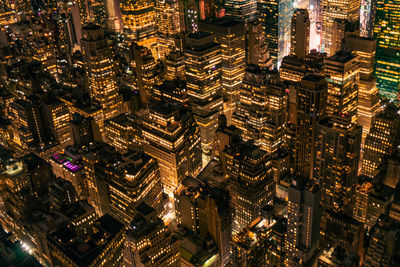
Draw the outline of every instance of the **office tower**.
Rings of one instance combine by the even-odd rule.
[[[45,125],[49,128],[48,130],[59,142],[63,146],[67,146],[72,144],[70,133],[70,128],[69,123],[71,120],[71,115],[65,103],[57,99],[53,98],[45,102],[43,106],[44,116]]]
[[[220,45],[214,42],[214,36],[209,33],[201,32],[188,35],[186,42],[185,53],[187,92],[195,119],[200,128],[203,166],[212,158],[212,145],[214,141],[215,133],[217,126],[217,119],[219,115],[223,110],[223,100],[221,95],[222,58]]]
[[[375,20],[376,12],[377,1],[373,0],[361,0],[360,11],[360,36],[363,37],[372,38],[374,34],[374,24]]]
[[[230,178],[230,187],[232,203],[235,213],[233,228],[235,234],[247,226],[260,215],[261,209],[266,205],[271,204],[275,193],[275,184],[272,176],[271,161],[267,153],[256,146],[250,141],[243,143],[243,142],[226,146],[223,153],[226,160],[227,172]]]
[[[399,263],[398,257],[395,255],[398,250],[398,245],[400,241],[399,237],[400,233],[398,226],[396,226],[397,222],[390,218],[386,216],[382,216],[379,221],[375,226],[371,234],[371,238],[366,251],[364,262],[363,266],[370,267],[375,266],[390,265],[388,264],[398,265]]]
[[[107,0],[105,1],[105,5],[107,16],[107,27],[112,30],[116,32],[121,32],[123,28],[121,24],[122,24],[122,22],[119,13],[118,15],[119,8],[117,5],[120,1],[111,0]]]
[[[177,44],[179,38],[180,30],[180,25],[178,4],[178,0],[169,1],[167,0],[157,0],[155,3],[156,20],[157,30],[158,57],[161,59],[165,59],[171,52],[176,50],[179,46]]]
[[[236,20],[241,21],[246,23],[255,19],[256,18],[257,8],[257,1],[255,0],[228,0],[226,1],[225,2],[225,9],[226,15],[233,17]]]
[[[307,9],[296,9],[292,18],[291,25],[291,55],[294,55],[299,58],[303,58],[309,53],[310,33],[310,23],[309,14]]]
[[[123,260],[125,266],[170,266],[177,262],[178,259],[172,247],[171,234],[161,219],[157,217],[156,210],[142,202],[135,210],[135,216],[129,224],[124,243]]]
[[[184,56],[181,52],[175,51],[173,51],[166,57],[165,62],[166,67],[165,79],[170,81],[175,80],[185,80],[186,78],[185,65],[185,61]]]
[[[324,72],[328,86],[327,113],[329,115],[337,115],[345,117],[352,123],[356,122],[357,118],[357,104],[359,83],[360,63],[360,58],[354,53],[343,50],[324,60]]]
[[[291,32],[291,21],[293,14],[293,5],[292,1],[284,0],[261,0],[257,2],[258,21],[262,24],[270,52],[271,57],[273,61],[274,68],[278,69],[283,58],[290,54]]]
[[[246,61],[247,65],[253,64],[262,67],[270,69],[273,65],[265,35],[262,27],[261,23],[256,21],[252,21],[247,23],[245,30],[246,30]]]
[[[205,181],[190,177],[186,177],[179,186],[175,192],[175,206],[178,224],[192,231],[201,237],[205,239],[210,235],[213,239],[219,251],[220,266],[223,266],[229,262],[230,254],[230,243],[232,231],[232,210],[230,203],[229,191],[225,189],[216,187]]]
[[[143,118],[142,126],[143,148],[146,153],[158,160],[162,182],[164,187],[164,193],[172,194],[181,181],[188,175],[195,176],[199,171],[201,167],[201,160],[200,133],[199,128],[196,123],[190,110],[177,103],[160,103],[152,106],[147,114]]]
[[[12,128],[13,136],[12,142],[23,150],[26,150],[33,147],[43,143],[47,140],[45,129],[40,114],[40,104],[37,100],[31,101],[28,99],[26,100],[18,99],[10,104],[10,110],[9,115],[11,119],[11,124]]]
[[[285,245],[287,258],[285,262],[292,266],[299,262],[307,264],[314,255],[318,247],[320,233],[319,233],[321,214],[319,207],[320,199],[320,191],[315,185],[307,184],[306,179],[294,178],[289,188],[288,205],[288,209],[287,232]]]
[[[137,87],[139,91],[142,106],[147,106],[150,102],[151,97],[153,89],[155,85],[160,83],[160,78],[156,71],[156,63],[154,55],[149,49],[143,46],[139,46],[134,43],[131,47],[131,55],[134,61],[134,66],[135,70]]]
[[[52,180],[49,184],[49,201],[51,206],[56,209],[60,209],[64,207],[68,206],[78,201],[78,195],[74,187],[71,182],[68,181],[61,178],[59,178]]]
[[[123,29],[124,33],[129,41],[135,42],[137,45],[146,47],[150,50],[154,58],[158,59],[157,46],[157,34],[156,15],[155,10],[154,1],[148,0],[139,1],[133,0],[121,0],[120,6],[122,15]]]
[[[136,151],[140,151],[142,148],[142,142],[141,131],[137,124],[136,120],[138,120],[133,116],[125,113],[117,116],[109,120],[105,121],[104,141],[115,148],[119,153],[124,154],[130,150]]]
[[[358,95],[357,117],[357,121],[363,128],[362,143],[362,147],[364,147],[365,138],[369,133],[372,121],[375,116],[381,109],[378,90],[376,86],[376,79],[373,75],[374,64],[375,62],[376,40],[363,37],[351,36],[345,38],[344,43],[344,49],[355,51],[360,58],[360,75]]]
[[[172,102],[179,103],[185,106],[189,105],[188,104],[188,98],[186,92],[186,86],[185,82],[178,79],[179,80],[173,80],[171,81],[167,80],[162,83],[154,88],[152,97],[152,101],[157,102]]]
[[[38,196],[44,193],[48,193],[48,185],[54,175],[52,169],[51,165],[36,154],[34,153],[29,153],[20,158],[24,164],[26,171],[26,175],[30,182],[31,189],[34,195]]]
[[[71,140],[72,144],[77,145],[87,145],[92,142],[101,141],[101,135],[99,127],[96,123],[92,117],[84,118],[86,117],[76,113],[72,115],[72,119],[69,124],[70,128],[70,132]]]
[[[400,8],[400,4],[398,1],[388,0],[384,1],[377,1],[374,28],[374,36],[377,40],[376,62],[375,69],[375,75],[377,79],[378,88],[380,92],[381,97],[389,99],[389,100],[398,101],[399,97],[400,78],[400,66],[399,68],[400,60],[400,41],[398,37],[400,33],[399,24],[400,17],[397,10]]]
[[[118,91],[115,68],[113,61],[112,53],[109,47],[103,31],[100,26],[90,24],[82,28],[82,40],[83,58],[87,75],[90,95],[92,101],[98,102],[102,110],[103,120],[99,126],[102,132],[104,129],[104,121],[116,116],[122,112],[122,100]]]
[[[94,22],[101,26],[103,28],[108,28],[109,25],[108,21],[107,6],[107,2],[101,1],[91,1],[89,7],[89,13],[90,21]]]
[[[88,1],[90,0],[78,0],[77,3],[79,7],[79,11],[82,24],[86,24],[89,20],[89,14]]]
[[[231,18],[224,17],[220,19],[212,19],[204,21],[200,21],[199,25],[200,31],[214,33],[215,41],[221,45],[222,65],[222,94],[224,101],[224,112],[226,115],[228,120],[228,124],[230,124],[232,114],[236,107],[245,68],[245,39],[244,24],[240,22],[236,21]]]
[[[335,28],[335,19],[345,20],[345,23],[352,24],[359,24],[360,8],[360,0],[347,0],[341,1],[327,0],[323,0],[321,4],[322,6],[322,52],[327,53],[328,57],[334,55],[336,51],[332,51],[332,47]]]
[[[52,264],[58,266],[80,266],[84,265],[89,266],[98,266],[102,264],[110,266],[118,266],[122,265],[123,259],[121,256],[123,252],[123,245],[125,228],[123,224],[119,222],[108,214],[106,214],[95,221],[91,226],[93,229],[92,234],[88,234],[85,239],[80,238],[76,231],[73,227],[64,226],[56,230],[47,236],[47,241],[51,257]]]
[[[249,65],[246,71],[239,97],[239,103],[237,109],[234,113],[232,123],[242,131],[242,138],[246,141],[252,139],[262,149],[270,153],[274,152],[283,142],[286,119],[287,96],[284,83],[280,80],[278,72],[261,68],[255,65]]]
[[[199,2],[195,0],[178,0],[179,2],[179,11],[180,21],[181,31],[185,33],[194,33],[198,31],[199,13],[200,13],[199,8]]]
[[[260,216],[253,221],[250,226],[245,228],[239,233],[232,238],[232,247],[231,266],[267,266],[267,260],[270,260],[265,256],[269,253],[270,245],[270,238],[272,238],[273,233],[272,229],[276,226],[277,222],[275,219],[262,216]],[[253,240],[250,243],[249,240]]]
[[[362,164],[362,173],[367,176],[373,177],[377,174],[378,168],[383,160],[384,156],[391,156],[393,151],[399,144],[400,124],[400,116],[397,112],[396,107],[392,104],[387,104],[383,111],[379,112],[373,120],[370,131],[365,140],[364,154]]]
[[[327,96],[327,85],[323,76],[311,75],[306,75],[302,80],[300,85],[297,89],[297,120],[295,132],[296,139],[295,140],[295,148],[294,167],[295,173],[307,178],[312,179],[314,178],[313,169],[314,171],[314,162],[316,154],[316,143],[318,139],[317,126],[318,121],[325,116]]]
[[[362,127],[358,124],[350,123],[347,119],[337,115],[322,119],[317,125],[318,138],[317,139],[317,151],[314,170],[314,177],[320,182],[321,194],[321,205],[325,208],[329,208],[335,211],[351,212],[349,210],[354,194],[358,170],[358,165],[360,158],[360,151],[362,131]]]

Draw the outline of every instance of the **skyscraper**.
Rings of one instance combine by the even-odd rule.
[[[334,54],[337,51],[332,51],[332,46],[334,31],[334,23],[336,19],[341,19],[347,21],[347,23],[353,23],[357,24],[359,20],[360,12],[360,0],[346,0],[342,1],[328,0],[323,0],[321,4],[322,6],[322,51],[327,53],[328,57]]]
[[[103,31],[100,26],[94,24],[90,24],[82,28],[82,40],[83,58],[86,70],[91,100],[97,102],[102,109],[103,117],[102,125],[99,125],[102,131],[104,121],[122,113],[122,100],[118,91],[116,74],[111,51],[109,47]]]
[[[258,21],[262,24],[272,59],[275,68],[280,68],[280,63],[284,57],[290,54],[291,30],[291,21],[293,14],[293,5],[292,1],[286,0],[261,0],[257,2]]]
[[[365,139],[370,130],[373,118],[381,109],[378,90],[376,86],[376,79],[373,75],[374,66],[375,60],[376,42],[377,41],[369,38],[353,36],[345,37],[344,48],[350,50],[355,51],[360,58],[360,75],[358,95],[357,118],[357,122],[363,127],[362,144],[362,148],[364,146]]]
[[[273,65],[265,35],[261,23],[257,21],[253,21],[246,24],[246,62],[249,66],[249,64],[259,65],[261,67],[270,69]]]
[[[328,86],[327,115],[339,115],[348,118],[353,124],[357,119],[357,109],[358,89],[359,83],[360,61],[359,57],[354,53],[343,50],[324,60],[324,72]]]
[[[164,193],[172,194],[183,179],[188,175],[195,176],[200,171],[201,165],[201,160],[200,133],[199,128],[196,124],[192,114],[189,109],[185,108],[180,104],[164,103],[160,103],[151,107],[148,114],[143,117],[142,131],[144,142],[143,146],[145,152],[158,160],[162,182],[164,187]]]
[[[234,17],[235,19],[243,22],[247,22],[252,20],[256,17],[257,7],[257,1],[255,0],[227,0],[226,2],[225,0],[226,15]]]
[[[297,90],[297,120],[295,134],[296,137],[295,142],[295,158],[294,167],[295,173],[309,179],[313,179],[314,163],[316,152],[316,142],[318,137],[317,132],[317,124],[319,120],[325,116],[327,95],[327,85],[323,76],[311,75],[306,75],[302,80],[300,85]]]
[[[224,101],[224,111],[230,124],[232,113],[235,110],[244,74],[245,66],[245,47],[244,24],[227,17],[220,19],[212,19],[204,21],[200,21],[199,26],[200,30],[207,32],[214,33],[215,41],[221,45],[222,65],[222,94]]]
[[[119,7],[115,5],[117,4],[115,3],[119,3],[119,0],[118,2],[114,0],[106,0],[105,3],[106,12],[107,16],[107,27],[117,32],[123,31],[122,30],[121,19],[118,13]]]
[[[341,211],[349,213],[351,212],[352,199],[354,195],[360,157],[360,147],[361,143],[362,127],[357,124],[349,122],[347,119],[337,115],[322,119],[318,124],[318,138],[314,177],[319,181],[321,189],[321,204],[324,208],[331,209],[337,212]]]
[[[307,9],[296,9],[293,16],[291,23],[291,55],[294,55],[299,58],[303,58],[309,53],[310,33],[310,23],[309,14]]]
[[[270,153],[274,152],[283,142],[286,118],[287,95],[284,84],[280,79],[278,72],[262,68],[255,65],[249,65],[246,70],[243,85],[240,91],[238,108],[233,115],[232,124],[242,130],[242,138],[246,141],[251,139],[264,150]]]
[[[212,151],[212,145],[214,141],[215,133],[218,125],[217,120],[219,115],[223,110],[223,100],[221,96],[221,87],[222,61],[220,45],[215,42],[213,34],[202,32],[197,32],[188,36],[186,42],[185,55],[186,71],[187,91],[195,119],[200,128],[201,140],[201,145],[203,152],[203,167],[211,159]]]
[[[230,178],[230,187],[232,203],[235,213],[233,228],[234,234],[240,231],[245,227],[249,226],[251,222],[257,218],[260,214],[261,209],[265,206],[272,203],[273,198],[275,194],[275,184],[272,176],[271,161],[268,154],[255,145],[250,141],[244,143],[242,142],[225,147],[224,156],[226,160],[227,172]]]
[[[320,199],[320,193],[319,188],[311,184],[307,184],[306,180],[299,178],[294,178],[291,182],[289,189],[288,202],[288,210],[287,231],[285,244],[286,250],[286,258],[285,263],[291,266],[301,263],[306,265],[314,255],[318,248],[319,238],[319,233],[321,214],[319,207]]]
[[[377,170],[385,155],[391,155],[394,149],[399,143],[398,139],[400,134],[400,116],[393,104],[389,104],[373,119],[370,131],[365,140],[364,155],[362,165],[362,173],[370,177],[375,177]]]
[[[374,36],[377,40],[375,75],[377,78],[377,82],[381,97],[387,98],[394,101],[398,101],[399,97],[400,79],[400,41],[398,36],[400,35],[400,16],[398,12],[400,5],[399,1],[387,0],[377,1],[376,8],[376,12],[374,28]]]
[[[121,9],[124,32],[127,37],[129,41],[133,41],[137,43],[137,45],[147,47],[152,53],[154,58],[158,58],[157,47],[157,31],[156,20],[155,7],[154,1],[148,0],[143,0],[139,1],[133,0],[121,0]]]

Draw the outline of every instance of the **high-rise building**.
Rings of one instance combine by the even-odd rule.
[[[261,0],[257,2],[258,20],[262,25],[270,53],[275,68],[279,68],[282,60],[285,56],[290,55],[291,31],[291,21],[293,14],[293,5],[292,1],[284,0]]]
[[[278,72],[262,68],[255,65],[249,65],[246,70],[239,97],[239,103],[237,108],[233,115],[232,124],[239,128],[242,132],[242,138],[246,141],[252,139],[262,149],[270,153],[274,152],[283,142],[286,118],[287,95],[284,84],[280,79]]]
[[[374,27],[374,36],[377,40],[375,75],[377,79],[378,88],[380,92],[381,97],[387,98],[394,101],[398,101],[399,97],[400,79],[400,41],[398,37],[400,33],[400,26],[399,28],[400,18],[398,12],[400,5],[399,1],[387,0],[376,2],[376,11]]]
[[[249,226],[251,222],[257,218],[260,214],[261,209],[265,206],[272,203],[273,198],[275,194],[275,184],[272,175],[271,161],[268,154],[255,145],[250,141],[244,143],[242,142],[225,147],[224,154],[226,161],[227,174],[230,176],[230,187],[232,203],[235,213],[233,228],[234,234],[240,231],[245,227]]]
[[[291,23],[291,55],[294,55],[299,58],[303,58],[309,53],[310,33],[310,21],[309,14],[307,9],[296,9],[293,16]]]
[[[214,142],[215,132],[218,126],[217,121],[219,115],[223,110],[223,100],[221,96],[222,57],[220,45],[215,42],[213,34],[202,32],[197,32],[188,36],[186,41],[185,54],[187,92],[196,122],[199,126],[201,135],[201,145],[203,152],[203,167],[212,158],[212,146]]]
[[[52,99],[43,104],[45,124],[49,129],[48,130],[59,142],[63,146],[67,146],[72,144],[70,133],[70,128],[69,123],[71,120],[71,115],[67,107],[64,102],[60,101],[57,99]]]
[[[157,29],[156,20],[155,5],[154,1],[148,0],[143,0],[139,1],[133,0],[122,0],[120,4],[121,12],[122,14],[123,30],[129,41],[136,42],[137,45],[146,47],[151,51],[154,58],[158,59],[157,46]]]
[[[375,62],[376,40],[371,39],[369,38],[353,36],[345,37],[344,48],[350,50],[355,51],[360,58],[360,75],[358,95],[357,118],[357,122],[363,127],[362,144],[362,148],[364,145],[365,139],[369,132],[371,127],[372,121],[375,116],[381,109],[378,90],[376,86],[376,79],[373,75],[374,64]]]
[[[230,124],[232,114],[236,107],[236,103],[237,101],[244,74],[245,66],[245,39],[244,24],[240,22],[236,21],[231,18],[224,17],[220,19],[212,19],[199,22],[199,27],[201,31],[214,33],[215,41],[221,45],[222,65],[222,94],[224,101],[224,112],[226,115],[228,120],[228,124]]]
[[[184,179],[175,192],[175,206],[178,224],[192,231],[204,239],[211,235],[219,251],[221,261],[219,266],[223,266],[229,262],[230,256],[230,243],[232,231],[232,210],[230,203],[229,191],[223,188],[216,187],[209,183],[192,177],[188,177]]]
[[[103,116],[102,125],[99,125],[102,131],[104,128],[104,120],[110,119],[116,116],[122,112],[122,100],[119,94],[117,84],[116,72],[111,51],[108,44],[107,40],[101,27],[94,24],[90,24],[82,28],[82,38],[83,58],[86,70],[88,81],[90,96],[92,101],[98,102],[102,110]]]
[[[327,53],[328,57],[333,55],[337,51],[332,51],[332,47],[334,31],[334,23],[336,19],[339,19],[347,21],[347,23],[352,23],[356,24],[359,22],[360,10],[360,0],[346,0],[342,1],[328,0],[323,0],[321,4],[322,6],[322,52]]]
[[[121,32],[122,30],[122,23],[121,18],[119,13],[119,9],[118,5],[119,1],[111,0],[106,0],[105,2],[105,6],[107,17],[107,27],[112,30],[116,32]]]
[[[345,117],[352,123],[356,122],[357,118],[357,104],[359,83],[360,63],[360,58],[354,53],[343,50],[324,60],[324,72],[328,86],[327,115],[337,115]]]
[[[320,191],[315,185],[307,184],[306,179],[298,178],[294,178],[291,182],[289,189],[288,202],[288,209],[287,214],[288,218],[287,223],[287,230],[285,246],[286,248],[286,262],[290,267],[300,263],[307,264],[314,255],[318,248],[320,233],[320,226],[321,214],[319,206],[320,200]]]
[[[350,210],[354,194],[358,170],[358,165],[360,158],[360,152],[362,128],[359,124],[350,123],[346,118],[336,115],[331,117],[327,117],[319,121],[318,126],[317,150],[314,171],[314,177],[320,182],[321,194],[321,204],[325,209],[329,208],[337,212],[340,211],[351,213]]]
[[[183,53],[177,51],[173,51],[166,57],[165,62],[166,67],[165,73],[165,77],[164,75],[165,80],[170,80],[168,81],[177,80],[182,80],[182,81],[186,79],[185,65],[185,61]]]
[[[226,0],[225,3],[226,15],[231,16],[236,19],[236,20],[241,21],[246,23],[255,19],[257,11],[257,1],[255,0]]]
[[[179,2],[179,11],[180,21],[181,31],[187,33],[194,33],[198,31],[199,13],[200,13],[199,8],[199,2],[195,0],[178,0]]]
[[[261,23],[257,21],[247,22],[246,29],[246,61],[247,65],[251,64],[258,65],[262,67],[270,69],[273,65],[265,35]]]
[[[377,1],[373,0],[361,0],[360,11],[360,36],[363,37],[372,38],[374,34],[374,24],[375,20],[376,10]]]
[[[385,155],[389,156],[392,155],[393,149],[399,144],[400,126],[400,116],[397,112],[397,110],[393,104],[385,104],[387,105],[384,110],[377,114],[375,118],[373,119],[370,131],[365,140],[364,154],[362,164],[362,173],[370,177],[374,177],[377,173],[379,167]]]
[[[327,85],[323,76],[311,75],[306,75],[302,80],[300,85],[297,90],[297,120],[295,132],[295,148],[294,167],[295,173],[307,178],[313,179],[314,164],[316,152],[316,143],[318,139],[317,126],[318,121],[325,116],[327,96]]]
[[[158,56],[159,58],[164,59],[173,51],[179,48],[177,42],[179,42],[180,27],[179,10],[178,0],[169,1],[167,0],[157,0],[155,3],[156,20],[157,28],[157,34]]]
[[[122,257],[125,266],[170,266],[177,263],[178,257],[172,247],[171,234],[168,229],[157,215],[156,210],[142,202],[135,210],[135,216],[129,224],[124,243],[124,251]]]
[[[190,110],[177,103],[160,103],[151,107],[148,114],[143,117],[142,127],[143,147],[145,152],[158,160],[162,182],[164,187],[164,193],[172,194],[183,179],[187,176],[196,176],[201,167],[201,154],[200,133],[199,128],[196,123]]]

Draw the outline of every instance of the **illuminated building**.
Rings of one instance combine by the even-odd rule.
[[[362,143],[362,147],[364,147],[365,139],[369,132],[374,117],[381,110],[378,90],[376,86],[376,79],[373,75],[374,64],[375,62],[376,40],[361,37],[351,36],[345,38],[344,47],[346,49],[355,51],[360,58],[360,75],[358,95],[357,117],[357,121],[363,128]]]
[[[143,106],[149,105],[154,86],[161,83],[160,78],[156,71],[156,62],[154,56],[148,48],[141,46],[136,45],[138,44],[132,44],[131,51],[134,60],[136,77],[137,87],[139,91],[141,101]]]
[[[201,158],[200,135],[199,128],[196,124],[191,112],[180,104],[174,103],[160,103],[151,107],[148,114],[144,116],[142,125],[143,147],[145,152],[158,160],[162,182],[166,193],[171,194],[185,177],[189,175],[194,176],[198,173],[201,167]]]
[[[56,178],[58,179],[52,180],[49,184],[49,200],[51,207],[56,208],[54,209],[59,209],[63,207],[68,206],[78,201],[78,194],[77,194],[75,189],[71,182],[68,181],[61,178]],[[95,213],[93,208],[92,207],[93,213]]]
[[[180,184],[175,193],[175,207],[177,215],[177,220],[179,224],[192,231],[204,239],[211,235],[214,240],[219,251],[221,261],[220,266],[223,266],[229,262],[230,254],[230,243],[232,231],[232,209],[230,206],[229,192],[225,189],[214,186],[204,181],[190,177],[186,177]]]
[[[180,25],[178,5],[178,0],[155,0],[155,7],[156,16],[157,34],[158,56],[161,59],[165,59],[169,54],[177,48],[177,43],[179,38],[180,30]]]
[[[156,15],[155,10],[154,1],[148,0],[142,0],[138,1],[134,0],[122,0],[120,3],[124,33],[130,41],[136,42],[137,46],[142,46],[147,48],[151,51],[154,58],[158,58],[157,47],[157,34]]]
[[[239,103],[237,109],[233,115],[232,124],[242,130],[242,138],[246,141],[252,139],[262,149],[270,153],[274,152],[283,142],[286,118],[287,94],[285,90],[285,86],[279,77],[278,72],[260,68],[254,65],[249,65],[246,70],[243,85],[240,90]]]
[[[87,74],[89,89],[91,100],[99,103],[103,117],[103,121],[114,117],[122,112],[122,100],[119,94],[117,84],[115,68],[112,58],[112,54],[102,29],[98,25],[90,24],[82,28],[82,39],[83,57]],[[103,131],[103,125],[99,128]]]
[[[317,266],[320,267],[330,267],[349,266],[354,267],[359,266],[359,262],[360,260],[357,255],[356,255],[352,253],[348,253],[339,246],[332,246],[332,247],[324,249],[321,253],[321,254],[318,258],[318,262]]]
[[[247,65],[254,64],[264,68],[268,68],[268,69],[272,68],[272,60],[270,57],[268,46],[264,32],[261,24],[256,21],[251,22],[247,23],[246,28],[246,61]]]
[[[95,22],[103,28],[108,28],[109,24],[107,20],[107,12],[106,8],[107,2],[103,1],[91,1],[89,7],[89,16],[91,21]]]
[[[90,143],[102,140],[99,127],[96,123],[92,117],[86,117],[76,113],[72,115],[72,119],[69,124],[70,128],[70,132],[71,142],[76,145],[87,145]]]
[[[322,52],[327,53],[328,57],[334,55],[336,51],[332,51],[332,46],[335,28],[334,25],[336,19],[344,20],[350,24],[358,24],[359,20],[360,12],[360,0],[346,0],[342,1],[330,0],[322,0],[321,7],[322,5]]]
[[[345,210],[350,207],[351,201],[354,194],[360,156],[361,137],[362,133],[362,128],[359,124],[350,123],[347,119],[340,116],[333,116],[322,119],[318,124],[318,131],[316,160],[314,169],[314,177],[320,182],[321,194],[321,205],[325,208],[329,208],[335,211],[340,211],[349,212]]]
[[[88,5],[90,0],[78,0],[76,1],[79,7],[79,11],[82,24],[86,24],[89,20],[89,10]]]
[[[373,182],[371,178],[367,178],[366,180],[365,176],[360,176],[356,185],[355,192],[353,200],[353,212],[352,217],[358,221],[364,224],[366,223],[367,219],[368,201],[369,195],[373,188]]]
[[[400,74],[400,42],[399,38],[400,30],[400,17],[397,10],[400,8],[400,4],[398,1],[388,0],[376,1],[376,10],[374,28],[374,36],[377,40],[376,62],[375,69],[375,75],[377,79],[378,88],[382,97],[395,101],[399,100]]]
[[[57,100],[53,99],[49,101],[43,105],[46,114],[45,119],[45,124],[49,129],[51,133],[55,136],[62,146],[66,146],[72,144],[70,133],[70,127],[69,123],[71,120],[71,115],[67,107],[64,102]]]
[[[361,0],[360,11],[360,36],[362,37],[366,37],[370,38],[373,37],[374,33],[374,26],[376,11],[376,7],[377,1],[375,0]]]
[[[223,110],[223,100],[221,95],[222,58],[220,45],[214,42],[214,36],[208,33],[202,32],[197,32],[188,36],[186,41],[185,54],[187,92],[196,122],[199,125],[201,137],[201,145],[203,153],[203,167],[212,158],[212,145],[214,141],[215,133],[217,126],[217,120],[219,115]]]
[[[181,52],[175,51],[173,51],[166,57],[165,62],[166,68],[165,79],[170,81],[175,80],[185,80],[186,78],[185,65],[185,61],[184,56]]]
[[[179,80],[165,81],[160,85],[154,87],[152,98],[152,101],[159,102],[175,102],[183,104],[184,106],[188,105],[188,98],[186,92],[186,86],[185,82],[182,81],[178,79]]]
[[[137,125],[135,117],[131,115],[124,113],[126,114],[121,114],[105,122],[104,141],[115,148],[119,153],[124,154],[130,150],[138,151],[142,149],[141,138],[141,133],[139,128]]]
[[[293,5],[292,1],[284,0],[261,0],[257,2],[258,20],[263,27],[271,57],[273,60],[274,68],[278,69],[283,58],[290,54],[291,32],[291,21],[293,14]]]
[[[89,266],[98,266],[102,264],[110,266],[118,266],[122,265],[123,259],[122,255],[125,229],[124,225],[107,214],[99,218],[92,224],[93,234],[88,234],[86,241],[81,239],[74,229],[73,227],[64,226],[60,228],[48,235],[47,240],[51,257],[52,264],[58,266],[80,266],[84,265]]]
[[[222,65],[222,94],[224,101],[224,112],[227,116],[229,124],[230,123],[232,114],[235,109],[244,75],[245,65],[245,44],[244,27],[243,23],[236,21],[231,18],[225,18],[218,19],[212,19],[200,22],[199,25],[200,30],[214,34],[215,41],[221,45]]]
[[[297,122],[295,128],[295,156],[294,169],[295,173],[300,175],[306,178],[313,179],[314,162],[316,153],[316,149],[315,144],[318,140],[317,129],[317,124],[319,120],[325,116],[327,92],[327,86],[323,76],[311,75],[306,75],[302,80],[300,85],[297,89]]]
[[[178,256],[173,249],[172,244],[171,234],[161,219],[157,217],[156,210],[142,202],[137,207],[135,210],[135,216],[128,226],[124,243],[123,261],[125,266],[170,266],[176,264]]]
[[[291,25],[291,55],[294,55],[299,58],[303,58],[309,53],[310,33],[310,22],[309,15],[307,9],[296,9],[292,18]]]
[[[306,181],[300,178],[294,178],[291,183],[289,190],[287,213],[287,232],[285,244],[287,260],[284,262],[290,266],[294,266],[299,263],[307,264],[314,255],[318,248],[321,213],[319,208],[320,198],[320,191],[315,185],[307,184]]]
[[[266,262],[267,258],[266,256],[269,251],[270,238],[271,238],[274,226],[278,223],[274,219],[261,216],[255,219],[249,226],[245,228],[232,238],[232,249],[231,266],[268,266]]]
[[[224,154],[226,161],[227,172],[230,178],[230,186],[232,207],[234,208],[235,212],[233,227],[233,232],[237,233],[245,227],[249,226],[251,222],[257,218],[260,214],[261,209],[265,206],[272,203],[273,198],[275,194],[275,184],[272,176],[271,161],[267,153],[250,142],[234,144],[225,147]]]
[[[362,164],[362,173],[367,176],[374,177],[377,173],[379,167],[385,155],[390,156],[394,148],[399,144],[400,124],[400,116],[397,112],[397,109],[391,104],[387,105],[384,110],[377,114],[375,118],[373,119],[371,129],[365,140],[364,153]]]
[[[352,53],[343,50],[324,60],[324,72],[328,86],[327,113],[329,115],[337,115],[346,117],[352,124],[357,121],[357,106],[360,66],[360,57]]]
[[[116,32],[120,32],[122,29],[122,23],[120,15],[118,14],[119,8],[117,5],[119,2],[120,1],[110,0],[106,0],[104,4],[106,9],[107,17],[107,24],[108,28],[115,31]]]
[[[251,21],[255,19],[257,10],[257,1],[255,0],[226,0],[225,3],[226,15],[234,18],[237,20],[245,22]]]
[[[199,2],[195,0],[178,0],[179,2],[179,9],[180,21],[181,31],[187,33],[194,33],[198,31],[199,13],[200,13],[199,8]]]

